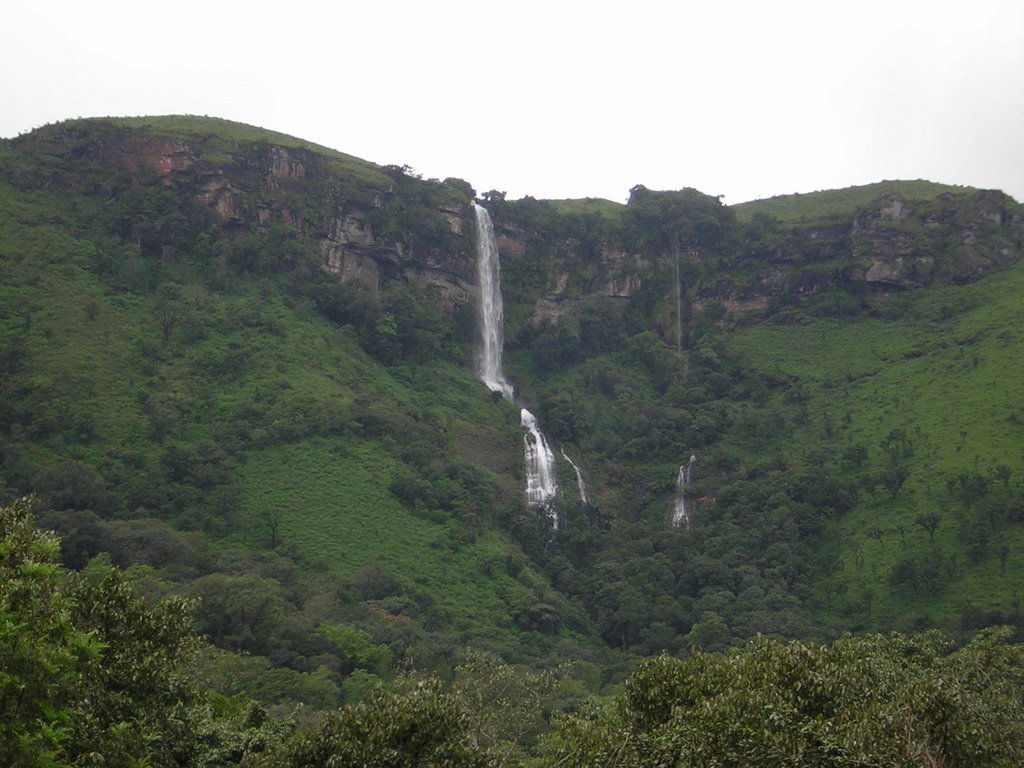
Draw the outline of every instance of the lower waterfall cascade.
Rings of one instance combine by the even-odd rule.
[[[526,431],[524,438],[527,480],[526,489],[527,501],[531,506],[544,507],[550,504],[557,492],[554,457],[545,437],[540,430],[536,419],[531,412],[524,408],[521,411],[521,425]]]

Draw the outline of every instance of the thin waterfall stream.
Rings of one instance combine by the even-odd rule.
[[[574,470],[576,475],[581,504],[586,508],[591,504],[588,492],[580,469],[576,464],[566,453],[564,447],[559,449],[564,459],[571,465]]]
[[[684,527],[689,530],[691,524],[691,518],[687,503],[688,498],[691,493],[696,477],[697,459],[695,455],[691,455],[689,462],[679,467],[676,484],[676,494],[671,521],[672,527]]]

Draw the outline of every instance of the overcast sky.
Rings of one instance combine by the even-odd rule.
[[[64,118],[113,115],[206,114],[274,129],[382,164],[408,164],[426,177],[461,176],[482,192],[498,188],[514,198],[604,197],[622,202],[636,183],[655,189],[695,188],[730,202],[901,178],[1002,189],[1024,202],[1024,2],[1016,0],[806,2],[718,0],[661,2],[389,1],[196,2],[0,0],[0,136],[9,137]]]

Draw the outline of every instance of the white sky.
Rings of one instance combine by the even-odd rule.
[[[696,188],[730,202],[900,178],[998,188],[1024,202],[1024,3],[1019,0],[861,0],[857,2],[706,0],[606,2],[327,0],[268,4],[219,0],[151,3],[147,0],[0,0],[0,136],[9,137],[64,118],[114,115],[205,114],[267,127],[383,164],[408,164],[427,177],[461,176],[481,192],[498,188],[513,198],[605,197],[622,202],[636,183],[655,189]]]

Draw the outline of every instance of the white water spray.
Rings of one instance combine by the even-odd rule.
[[[687,506],[687,498],[696,477],[696,471],[697,459],[695,455],[691,455],[689,463],[680,466],[676,482],[676,493],[671,523],[674,528],[684,526],[689,530],[691,523],[691,518]]]
[[[561,455],[572,467],[576,474],[580,498],[582,506],[590,506],[590,500],[586,486],[580,469],[570,457],[565,453],[564,448],[560,448]]]
[[[514,389],[505,377],[502,366],[503,344],[503,305],[500,288],[500,264],[497,243],[490,217],[486,209],[474,203],[478,233],[477,246],[477,275],[480,292],[479,311],[480,342],[476,352],[474,366],[476,375],[494,392],[500,392],[505,399],[514,402]],[[521,424],[526,431],[524,437],[526,472],[526,495],[529,506],[542,508],[548,513],[555,528],[559,527],[558,515],[551,505],[557,493],[557,486],[554,456],[533,415],[527,409],[521,409]]]
[[[554,456],[543,434],[540,430],[536,419],[531,412],[524,408],[521,412],[521,425],[527,431],[524,437],[527,478],[526,493],[528,502],[531,506],[548,507],[557,492]],[[557,516],[550,510],[554,526],[558,526]]]
[[[480,339],[475,358],[475,374],[493,391],[500,392],[505,399],[513,401],[513,388],[505,377],[502,366],[503,344],[503,303],[500,288],[500,264],[497,243],[490,217],[486,209],[474,203],[478,233],[477,244],[477,276],[480,293],[479,316]]]

